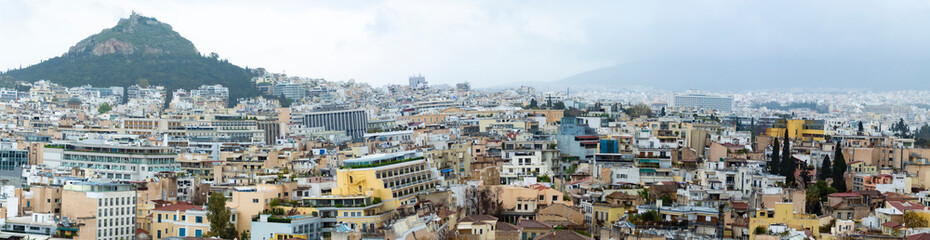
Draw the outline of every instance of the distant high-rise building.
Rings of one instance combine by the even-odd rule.
[[[718,111],[727,112],[732,110],[733,99],[730,97],[702,94],[690,92],[688,93],[675,95],[673,103],[675,107],[694,108],[713,109]]]
[[[329,131],[345,131],[347,135],[353,138],[353,140],[358,140],[362,139],[367,131],[368,119],[367,112],[364,110],[335,110],[333,111],[319,111],[307,113],[303,115],[300,123],[307,127],[323,127],[324,130]]]
[[[456,84],[456,89],[460,91],[469,91],[470,89],[470,83],[466,82],[462,82],[464,83],[460,83]]]
[[[409,79],[409,87],[413,89],[415,89],[422,88],[427,86],[427,82],[424,76],[420,75],[414,75],[416,76],[411,76]]]
[[[308,88],[304,84],[294,83],[279,83],[274,86],[273,90],[274,96],[283,96],[286,98],[293,100],[300,100],[307,96],[308,92]]]

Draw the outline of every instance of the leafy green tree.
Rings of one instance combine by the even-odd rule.
[[[829,156],[825,156],[823,160],[820,168],[818,171],[818,180],[826,180],[826,179],[831,177],[833,173],[832,172],[831,167],[832,163]]]
[[[229,88],[229,106],[235,105],[239,98],[257,97],[262,94],[251,81],[253,73],[237,66],[224,61],[218,61],[198,55],[181,55],[177,54],[167,55],[148,55],[140,53],[134,54],[109,54],[101,56],[70,54],[53,58],[27,68],[12,70],[2,74],[19,81],[32,82],[44,79],[68,87],[79,86],[89,84],[95,86],[116,86],[127,87],[138,84],[164,86],[170,97],[170,93],[180,88],[187,89],[195,89],[203,85],[220,84]]]
[[[644,116],[649,116],[653,114],[650,107],[648,105],[644,104],[636,104],[624,109],[624,112],[628,115],[635,118],[635,117]]]
[[[109,105],[110,104],[105,102],[98,108],[98,112],[102,114],[107,112],[111,110],[113,108]]]
[[[806,200],[806,204],[807,212],[813,214],[822,215],[822,202],[825,202],[827,199],[827,195],[837,192],[837,190],[829,185],[824,181],[820,180],[808,187],[807,191]]]
[[[234,226],[230,221],[232,212],[226,206],[226,197],[220,193],[212,193],[208,200],[207,213],[207,217],[210,222],[210,231],[207,235],[227,239],[231,239],[236,237],[239,235]]]
[[[893,123],[892,126],[892,131],[895,132],[895,135],[900,137],[907,138],[909,137],[909,128],[902,118],[899,118],[899,119],[898,123]]]
[[[913,211],[908,211],[904,213],[904,222],[906,227],[911,228],[924,228],[928,226],[928,224],[927,219],[926,219],[920,215]]]
[[[756,235],[767,234],[768,232],[768,230],[763,226],[757,226],[754,230],[754,234]]]
[[[842,148],[838,142],[835,149],[833,165],[832,171],[833,171],[832,177],[833,181],[831,185],[835,189],[840,192],[846,192],[847,190],[845,179],[845,175],[847,168],[845,158],[842,152]]]
[[[288,98],[283,95],[279,96],[277,98],[281,107],[290,107],[290,106],[293,102],[293,100]]]
[[[638,191],[638,195],[646,202],[649,203],[653,202],[653,198],[651,197],[649,192],[647,188],[646,190],[645,188]]]
[[[528,104],[526,108],[529,109],[537,109],[538,107],[538,103],[534,97],[533,99],[531,99],[529,104]]]

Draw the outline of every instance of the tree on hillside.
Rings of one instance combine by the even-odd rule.
[[[234,226],[230,221],[232,212],[226,206],[226,197],[220,193],[212,193],[208,200],[207,213],[207,217],[210,222],[210,231],[207,235],[227,239],[237,238],[239,235]]]
[[[796,164],[790,152],[790,140],[788,136],[788,132],[786,128],[784,141],[782,146],[781,161],[781,169],[782,175],[786,177],[786,183],[790,186],[795,185],[796,180],[795,176]]]
[[[826,179],[831,177],[832,176],[832,172],[831,167],[832,163],[829,156],[825,156],[823,160],[820,168],[818,171],[818,180],[826,180]]]
[[[769,163],[769,169],[770,173],[775,174],[781,175],[781,172],[779,171],[780,167],[780,159],[779,152],[781,151],[779,143],[777,136],[774,140],[772,152],[771,156],[771,160]]]
[[[113,108],[109,105],[110,104],[105,102],[98,108],[98,112],[102,114],[107,112],[111,110]]]
[[[845,159],[842,152],[842,148],[838,142],[835,149],[833,165],[833,172],[832,177],[833,181],[831,185],[834,188],[839,192],[846,192],[847,190],[845,179],[845,175],[847,168]]]
[[[861,136],[864,132],[865,132],[863,124],[860,120],[858,123],[858,131]]]

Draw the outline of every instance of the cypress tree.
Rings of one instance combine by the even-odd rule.
[[[782,157],[781,163],[781,167],[782,175],[786,177],[786,183],[789,185],[795,185],[795,175],[796,165],[790,153],[790,140],[788,136],[788,131],[786,128],[785,132],[785,136],[782,148],[781,158]]]
[[[847,169],[845,159],[842,153],[841,147],[839,143],[837,143],[833,164],[832,175],[833,181],[831,185],[834,188],[839,192],[845,192],[847,191],[845,179],[844,175]]]
[[[775,174],[781,175],[781,172],[779,171],[780,167],[780,156],[779,158],[780,147],[779,142],[777,136],[774,140],[773,148],[771,158],[772,156],[772,158],[768,165],[770,173]]]
[[[818,174],[818,180],[825,180],[833,175],[832,169],[831,167],[832,163],[829,156],[825,156],[822,162],[821,168],[819,169]]]

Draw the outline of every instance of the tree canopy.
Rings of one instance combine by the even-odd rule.
[[[210,222],[210,231],[207,235],[227,239],[231,239],[237,237],[239,235],[234,226],[230,221],[232,213],[226,206],[226,197],[220,193],[212,193],[208,200],[207,213],[207,217]]]

